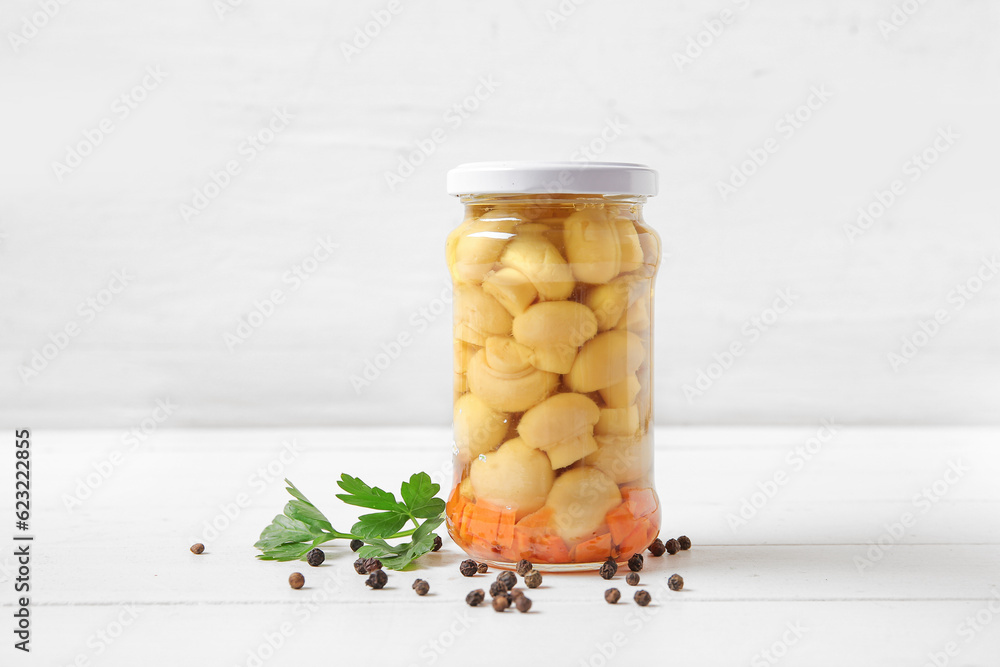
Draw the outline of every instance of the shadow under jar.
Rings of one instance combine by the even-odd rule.
[[[459,196],[465,208],[464,221],[447,237],[446,256],[454,287],[454,483],[446,506],[450,537],[472,557],[499,567],[510,567],[522,558],[547,571],[596,569],[609,557],[622,561],[646,548],[659,533],[660,509],[653,482],[652,335],[654,281],[661,253],[659,236],[641,218],[645,197],[656,194],[656,172],[642,165],[614,163],[548,163],[510,162],[465,164],[448,173],[448,193]]]

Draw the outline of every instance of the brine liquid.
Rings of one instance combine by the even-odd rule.
[[[454,432],[455,479],[446,508],[450,535],[473,558],[494,563],[514,563],[521,559],[557,569],[596,565],[611,557],[621,561],[646,548],[659,533],[660,507],[653,485],[652,360],[653,285],[660,255],[660,238],[641,220],[641,202],[593,196],[546,195],[469,200],[464,221],[447,239],[447,260],[454,282],[455,409]]]

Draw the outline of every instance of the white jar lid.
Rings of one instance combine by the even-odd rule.
[[[657,194],[658,188],[657,172],[646,165],[630,163],[598,162],[548,162],[509,161],[505,162],[483,162],[462,164],[447,173],[447,190],[449,195],[496,194],[583,194],[651,196]]]

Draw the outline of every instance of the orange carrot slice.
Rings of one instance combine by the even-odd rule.
[[[471,541],[470,523],[472,516],[475,511],[475,505],[472,503],[466,503],[463,507],[463,512],[459,524],[458,532],[460,537],[467,542]]]
[[[655,492],[651,489],[627,488],[622,489],[622,495],[629,507],[634,517],[643,517],[652,513],[658,509],[659,504]]]
[[[659,535],[660,529],[660,512],[658,510],[645,518],[649,523],[649,530],[648,534],[647,545],[652,543],[655,538]]]
[[[475,508],[469,522],[469,533],[472,538],[488,549],[497,542],[497,533],[501,514],[501,510],[485,503],[478,502],[474,504]]]
[[[530,553],[533,540],[542,537],[547,533],[550,522],[554,513],[551,508],[545,507],[524,517],[515,524],[513,533],[514,537],[513,548],[523,555]]]
[[[458,492],[458,488],[456,487],[451,497],[446,505],[446,514],[449,526],[453,530],[457,532],[461,523],[464,509],[467,502],[464,496]]]
[[[648,546],[649,542],[647,540],[650,529],[648,521],[643,518],[638,521],[633,531],[618,545],[620,556],[627,557],[640,552]]]
[[[612,538],[611,533],[606,533],[576,545],[572,555],[573,562],[594,562],[603,561],[612,555]]]
[[[569,550],[564,541],[556,535],[545,535],[537,538],[531,543],[529,560],[540,563],[567,563],[571,561]]]
[[[605,515],[605,519],[609,527],[612,539],[615,544],[619,544],[624,541],[629,534],[634,530],[637,522],[632,513],[627,501],[626,501],[610,511]]]
[[[511,548],[514,542],[514,531],[516,515],[515,510],[505,509],[501,511],[498,523],[497,536],[497,542],[502,549],[507,549]]]

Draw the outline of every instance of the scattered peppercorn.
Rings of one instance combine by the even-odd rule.
[[[365,573],[371,573],[377,570],[382,570],[383,565],[379,559],[375,558],[365,558],[367,559],[362,559],[362,563],[365,569]]]
[[[525,585],[529,588],[533,589],[537,588],[541,585],[542,581],[542,574],[536,570],[531,570],[524,578]]]
[[[363,575],[368,573],[363,559],[358,558],[354,561],[353,566],[357,573]]]
[[[619,590],[616,588],[610,588],[605,591],[604,597],[606,601],[610,604],[616,604],[619,600],[621,595]]]
[[[418,579],[414,581],[412,586],[413,590],[420,596],[426,595],[429,591],[429,583],[422,579]]]
[[[436,552],[440,550],[442,546],[442,538],[436,534],[433,541],[433,545],[431,551]]]
[[[199,555],[203,553],[206,547],[201,543],[196,543],[190,547],[190,551],[194,554]]]
[[[516,572],[523,577],[524,576],[533,569],[532,564],[527,559],[522,559],[517,563],[516,568]]]
[[[372,571],[365,583],[365,584],[373,589],[382,589],[387,582],[388,578],[384,570],[380,569]]]
[[[310,566],[316,567],[322,564],[325,560],[325,553],[322,549],[314,548],[307,553],[307,561]]]
[[[510,605],[510,600],[506,595],[503,595],[492,598],[492,606],[495,611],[500,612],[504,612]]]
[[[640,606],[644,607],[648,605],[651,601],[651,596],[646,590],[640,590],[636,592],[634,598],[635,602]]]
[[[300,573],[294,571],[288,578],[289,585],[294,589],[301,589],[305,582],[304,576]]]
[[[492,597],[496,597],[498,595],[507,595],[508,590],[505,584],[498,580],[491,583],[489,593]]]
[[[508,592],[510,597],[515,600],[520,597],[525,596],[522,590],[516,588]]]
[[[482,603],[485,597],[485,592],[481,589],[477,589],[470,592],[466,597],[466,603],[471,606],[477,606]]]
[[[350,543],[350,547],[353,552],[357,552],[360,548],[364,546],[364,542],[359,539],[353,539]]]
[[[628,559],[628,566],[631,571],[635,572],[642,571],[644,563],[644,558],[641,553],[635,553]]]
[[[680,550],[680,546],[678,540],[671,538],[665,543],[665,547],[669,555],[674,555]]]
[[[609,580],[616,574],[618,567],[613,558],[609,557],[602,565],[599,571],[600,576],[604,579]]]
[[[678,539],[679,546],[681,550],[687,550],[691,548],[691,541],[689,537],[685,536],[682,536],[676,539]]]
[[[648,549],[652,556],[657,557],[662,556],[665,551],[665,546],[660,538],[656,538],[649,546]]]
[[[485,563],[481,562],[477,564],[477,569],[478,573],[483,574],[484,574],[488,572],[488,565]]]
[[[467,559],[460,562],[460,571],[463,576],[471,577],[478,572],[478,566],[475,560]]]
[[[673,574],[668,580],[668,586],[671,590],[675,591],[679,591],[683,589],[684,584],[684,580],[681,576],[677,574]]]
[[[640,580],[640,575],[636,572],[629,572],[626,577],[626,581],[629,585],[634,586],[638,585]]]
[[[516,608],[519,612],[524,613],[529,611],[532,605],[532,601],[528,598],[522,594],[522,595],[515,597],[515,601],[514,603]]]
[[[517,576],[513,572],[507,571],[503,571],[497,576],[497,581],[500,582],[509,590],[513,589],[517,584]]]

